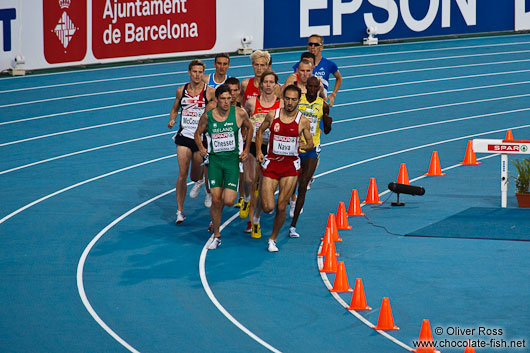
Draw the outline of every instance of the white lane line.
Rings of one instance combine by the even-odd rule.
[[[447,107],[479,103],[492,101],[513,99],[526,97],[530,96],[530,94],[522,94],[520,95],[504,96],[492,98],[477,100],[466,101],[455,103],[436,105],[418,108],[409,109],[405,110],[382,113],[364,116],[354,118],[350,118],[338,120],[334,120],[332,124],[337,124],[352,121],[370,119],[376,117],[387,116],[399,114],[404,113],[420,111]]]
[[[166,117],[167,113],[165,114],[154,115],[150,116],[137,118],[108,123],[90,126],[76,129],[60,131],[61,132],[52,133],[19,140],[12,141],[4,143],[0,143],[0,147],[21,143],[56,136],[66,134],[93,129],[121,124],[151,119],[162,117]]]
[[[0,122],[0,126],[5,125],[23,122],[41,119],[52,117],[68,115],[79,113],[95,111],[103,110],[108,109],[133,105],[163,101],[168,100],[174,100],[176,97],[171,97],[169,98],[161,98],[146,100],[136,101],[111,105],[95,107],[96,108],[89,108],[83,109],[64,112],[50,114],[33,117],[20,119],[9,121],[4,122]]]
[[[380,101],[393,100],[433,95],[449,93],[460,92],[474,90],[494,88],[501,87],[521,85],[529,84],[530,81],[518,81],[520,82],[507,83],[491,85],[477,86],[455,89],[434,91],[418,93],[406,95],[385,97],[361,101],[357,101],[346,103],[336,104],[332,107],[339,107],[360,104],[376,102]]]
[[[65,154],[34,162],[20,166],[1,171],[0,170],[0,175],[9,173],[14,171],[41,164],[60,159],[80,154],[102,149],[120,145],[132,142],[140,141],[153,138],[176,133],[173,131],[170,132],[157,134],[129,140],[122,141],[115,143],[109,144],[87,149]]]
[[[381,56],[407,54],[453,50],[509,46],[524,45],[530,43],[527,41],[518,42],[478,45],[462,46],[438,48],[414,50],[408,50],[380,53],[373,53],[348,56],[348,58],[361,57]],[[65,86],[110,81],[150,77],[175,74],[184,74],[188,71],[169,71],[169,72],[114,78],[96,80],[80,81],[76,82],[14,89],[0,91],[0,93],[4,93],[21,91]],[[185,61],[173,61],[175,62],[153,63],[105,68],[93,69],[88,69],[81,71],[71,71],[54,73],[40,74],[36,74],[29,76],[20,76],[4,79],[23,79],[23,78],[64,74],[97,71],[117,69],[122,69],[140,66],[143,67],[157,65],[175,65],[181,63],[185,63]],[[357,46],[351,47],[340,47],[326,48],[324,52],[339,50],[364,49],[367,47]],[[273,56],[303,52],[305,50],[293,50],[279,53],[273,53]],[[462,38],[458,39],[447,39],[443,42],[461,41],[469,40],[469,38]],[[297,62],[296,61],[286,61],[276,62],[273,64],[287,64]],[[251,67],[251,65],[239,65],[235,66],[231,66],[231,68],[240,68]],[[405,43],[400,43],[395,45],[405,45],[418,44],[418,42],[409,42]],[[440,43],[440,41],[425,41],[421,43]],[[339,59],[343,57],[329,57],[330,60]],[[209,68],[204,71],[213,71],[213,68]],[[212,60],[212,58],[207,58],[202,61]],[[233,57],[232,60],[239,58],[245,57]],[[484,38],[475,38],[479,40]]]
[[[365,138],[375,136],[396,132],[419,128],[444,124],[474,119],[481,118],[497,116],[528,111],[530,111],[530,108],[520,108],[522,109],[511,110],[485,114],[464,117],[426,123],[387,130],[366,134],[329,142],[321,144],[322,147]]]
[[[83,181],[69,186],[47,195],[36,200],[14,211],[0,219],[0,225],[6,221],[14,216],[31,207],[37,204],[50,198],[63,193],[67,191],[97,180],[125,171],[141,166],[153,163],[170,158],[176,157],[176,154],[170,155],[143,162],[100,175]]]
[[[375,329],[375,325],[368,320],[364,317],[357,311],[348,309],[349,305],[342,299],[338,293],[334,292],[329,293],[347,310],[364,324],[370,328]],[[415,350],[403,342],[392,336],[386,332],[381,330],[376,330],[380,334],[391,341],[405,349],[412,352]],[[326,272],[320,272],[321,277],[327,289],[330,291],[333,287]],[[320,269],[323,267],[323,257],[317,255],[317,268]],[[500,156],[497,154],[493,154],[481,158],[477,158],[477,160],[482,160],[490,158]],[[457,164],[443,169],[441,170],[444,171],[462,166],[461,164]],[[413,182],[427,177],[423,175],[422,176],[409,180]],[[386,190],[380,193],[379,198],[390,192],[390,190]],[[321,242],[319,246],[317,254],[320,253],[323,243]],[[361,207],[366,206],[362,202]]]

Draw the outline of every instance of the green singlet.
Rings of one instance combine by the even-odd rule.
[[[236,118],[235,107],[231,106],[227,119],[222,122],[216,121],[212,114],[213,110],[207,111],[208,121],[208,133],[210,137],[208,145],[209,159],[208,172],[209,188],[222,187],[237,191],[239,176],[239,129]]]

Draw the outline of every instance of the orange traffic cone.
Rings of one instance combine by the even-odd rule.
[[[507,130],[506,135],[504,140],[507,141],[512,141],[514,140],[512,131],[511,130]]]
[[[362,213],[359,199],[358,194],[358,190],[354,189],[353,188],[348,209],[348,216],[364,216],[364,213]]]
[[[379,315],[378,322],[374,329],[387,331],[390,330],[399,330],[399,327],[395,326],[388,297],[384,297],[382,303]]]
[[[432,353],[436,352],[435,347],[434,349],[433,338],[432,333],[429,321],[426,319],[424,319],[421,327],[419,339],[419,344],[420,345],[418,348],[414,350],[414,352],[419,353]]]
[[[336,251],[334,243],[332,239],[332,234],[330,228],[326,228],[325,235],[323,239],[322,247],[321,248],[321,252],[316,256],[318,256],[322,257],[326,255],[328,247],[331,246],[335,249],[335,252],[336,256],[340,256],[339,255]]]
[[[320,272],[332,273],[336,273],[337,271],[337,263],[335,254],[334,243],[332,242],[331,241],[330,245],[327,250],[324,262],[322,269],[320,269]]]
[[[476,155],[474,151],[473,150],[472,144],[472,140],[469,140],[467,146],[464,161],[459,164],[466,165],[477,165],[481,164],[481,162],[477,162]]]
[[[427,176],[443,176],[446,174],[441,172],[441,166],[439,160],[438,153],[437,151],[433,151],[430,164],[428,173],[424,174]]]
[[[365,294],[361,278],[357,278],[356,281],[350,305],[347,310],[354,310],[358,311],[365,310],[372,310],[372,308],[367,305]]]
[[[365,204],[382,204],[383,202],[379,200],[379,199],[376,182],[375,178],[370,178],[369,186],[367,196],[365,202]]]
[[[348,230],[353,228],[349,225],[346,211],[344,202],[340,202],[337,210],[337,214],[336,218],[337,228],[341,230]]]
[[[405,184],[410,185],[408,175],[405,162],[404,164],[403,162],[400,167],[399,173],[398,176],[397,183],[401,184]]]
[[[471,346],[471,341],[469,340],[466,342],[468,343],[466,348],[465,349],[464,353],[475,353],[475,350],[473,346]]]
[[[340,238],[339,237],[336,220],[335,215],[332,213],[330,213],[328,217],[328,221],[326,227],[328,227],[331,229],[332,235],[332,240],[336,242],[342,242],[342,239]]]
[[[344,263],[343,261],[339,261],[335,278],[333,286],[333,288],[329,290],[332,292],[353,292],[353,291],[349,286],[349,285],[345,268]]]

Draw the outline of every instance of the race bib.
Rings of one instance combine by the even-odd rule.
[[[310,131],[312,135],[316,135],[315,134],[317,130],[318,124],[318,118],[314,117],[308,117],[308,119],[310,123]]]
[[[182,116],[181,119],[181,125],[183,129],[190,130],[194,132],[197,128],[200,117],[198,114],[194,114],[194,112],[187,112],[188,114]]]
[[[290,156],[298,156],[298,136],[294,137],[290,137],[284,136],[274,135],[273,144],[273,153],[277,155]]]
[[[267,129],[263,132],[262,137],[263,141],[262,142],[264,143],[269,141],[270,133],[270,129]],[[258,129],[259,129],[262,124],[262,122],[258,122],[256,121],[255,123],[253,135],[253,140],[255,141]]]
[[[228,132],[219,133],[215,134],[212,134],[212,145],[214,153],[234,151],[236,148],[236,143],[234,134],[233,130]]]

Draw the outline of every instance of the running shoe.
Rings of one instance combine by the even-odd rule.
[[[247,223],[247,226],[245,230],[243,231],[246,233],[251,233],[252,231],[252,224],[249,220]]]
[[[212,197],[211,193],[208,193],[207,191],[204,202],[205,207],[210,208],[212,204]]]
[[[262,235],[261,232],[260,224],[258,223],[254,224],[252,224],[251,235],[251,237],[256,239],[261,238]]]
[[[205,182],[204,178],[200,180],[196,182],[195,182],[189,194],[190,198],[196,198],[198,195],[202,186],[203,186]]]
[[[208,232],[211,233],[213,233],[213,223],[211,220],[208,227]]]
[[[268,246],[267,250],[270,252],[278,252],[279,250],[276,245],[276,242],[274,240],[270,239],[268,241]]]
[[[240,208],[241,205],[244,200],[245,199],[241,196],[240,196],[237,203],[234,204],[234,208]]]
[[[299,238],[300,236],[300,234],[296,232],[296,227],[291,226],[289,229],[289,237],[292,238]]]
[[[217,248],[221,243],[221,239],[217,237],[214,237],[209,243],[207,247],[210,250],[218,249]]]
[[[184,221],[186,218],[183,212],[182,212],[178,210],[177,211],[176,215],[177,217],[176,224],[180,224],[180,223],[184,222]]]
[[[244,219],[248,217],[249,211],[250,201],[246,201],[244,199],[241,205],[239,213],[240,213],[240,218]]]

